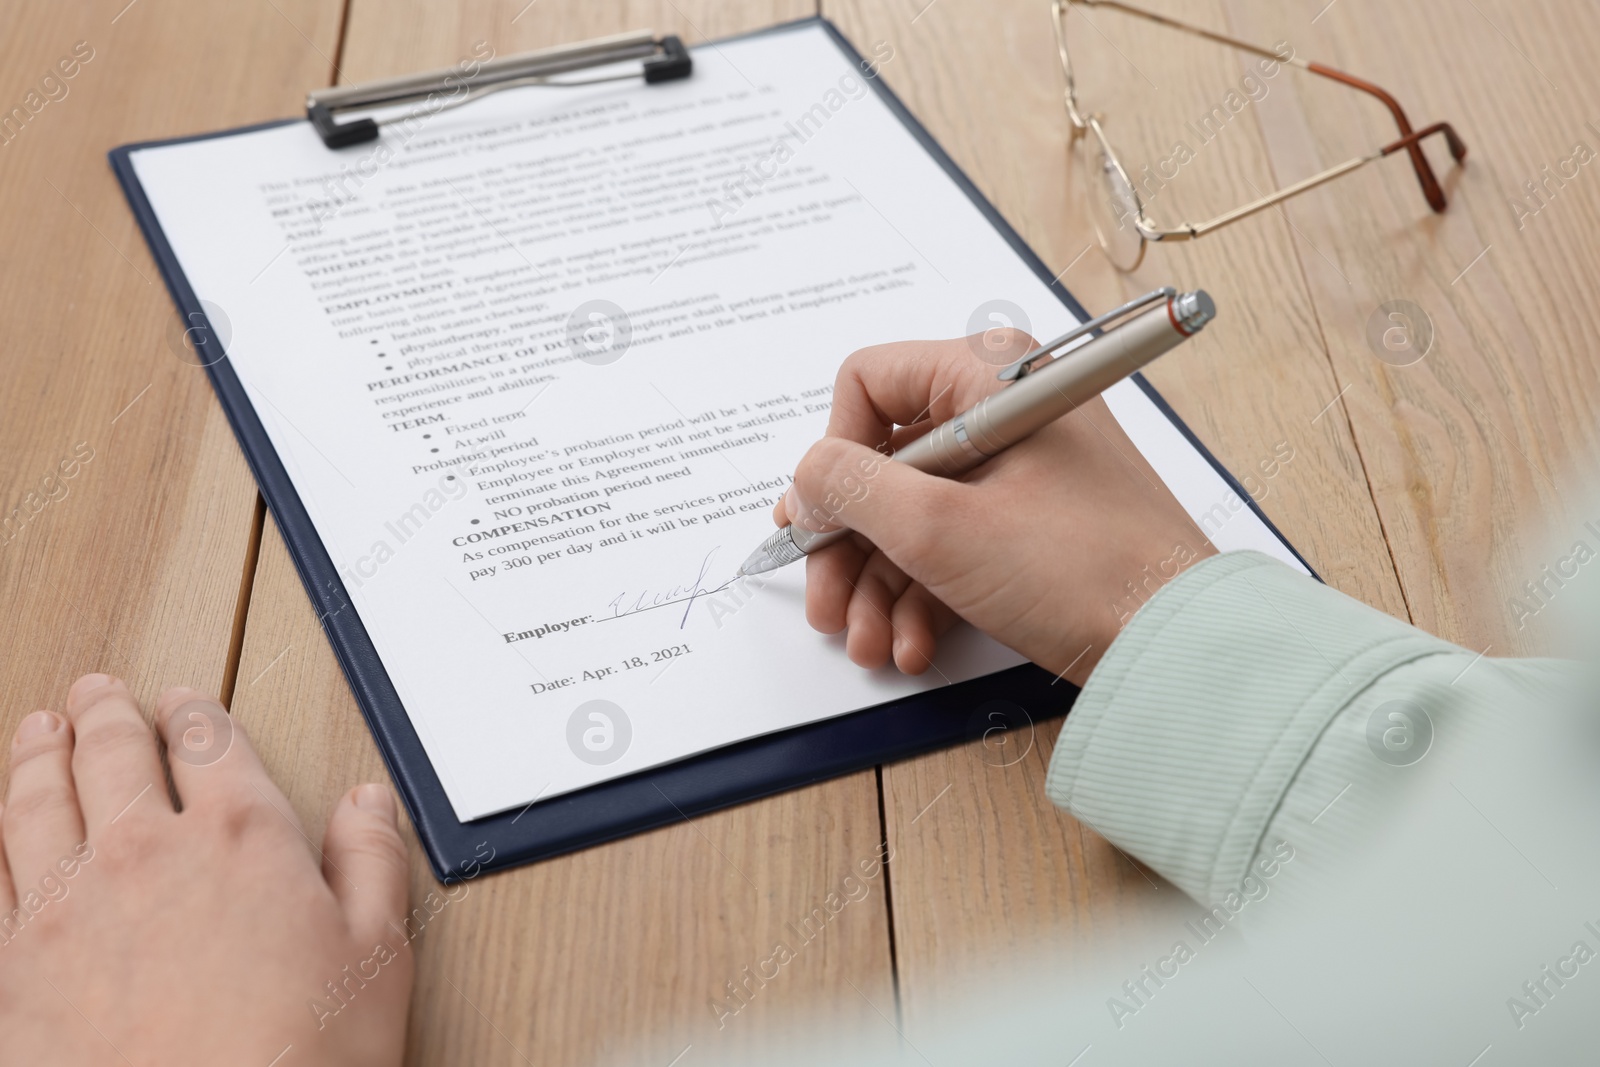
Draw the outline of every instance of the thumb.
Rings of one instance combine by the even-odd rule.
[[[789,522],[804,529],[820,531],[846,527],[868,538],[908,575],[925,582],[938,579],[937,552],[949,552],[961,539],[948,536],[952,529],[960,529],[970,504],[972,489],[964,484],[921,472],[860,443],[837,437],[825,437],[812,446],[800,463],[783,504]]]
[[[397,825],[397,805],[392,791],[383,785],[369,784],[356,787],[342,798],[330,818],[323,844],[325,877],[340,903],[351,930],[359,940],[381,940],[389,922],[398,921],[407,909],[409,865],[407,851]]]

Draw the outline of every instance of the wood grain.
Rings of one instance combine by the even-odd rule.
[[[1451,119],[1473,149],[1464,170],[1429,149],[1453,202],[1443,217],[1430,214],[1404,161],[1389,160],[1194,244],[1156,247],[1133,278],[1115,274],[1092,249],[1088,217],[1069,191],[1059,76],[1043,0],[829,0],[825,11],[864,50],[885,41],[895,50],[882,75],[1091,311],[1160,284],[1203,285],[1217,297],[1221,318],[1151,374],[1164,395],[1230,469],[1250,474],[1264,509],[1334,588],[1496,656],[1539,647],[1508,603],[1546,562],[1530,521],[1563,546],[1579,535],[1598,446],[1600,316],[1590,291],[1600,271],[1600,161],[1552,183],[1544,170],[1600,143],[1590,42],[1600,37],[1600,12],[1558,1],[1378,4],[1371,0],[1148,0],[1157,9],[1342,67],[1393,90],[1418,122]],[[482,39],[503,53],[646,25],[700,40],[812,13],[805,0],[584,3],[573,0],[289,0],[226,6],[187,0],[116,0],[83,5],[9,4],[0,9],[0,115],[81,39],[95,57],[0,150],[1,305],[7,309],[8,386],[0,426],[0,531],[0,592],[8,656],[0,667],[1,727],[58,700],[73,676],[94,668],[124,675],[145,700],[170,683],[234,688],[233,708],[315,837],[344,789],[386,775],[270,518],[257,547],[250,477],[202,372],[178,357],[171,305],[103,157],[111,146],[296,113],[305,87],[451,64]],[[780,1031],[825,1017],[837,1032],[904,1023],[910,1036],[961,974],[1044,939],[1105,930],[1162,905],[1172,893],[1044,799],[1042,782],[1056,723],[1004,737],[860,774],[474,883],[423,935],[411,1027],[410,1063],[657,1063],[753,1053]],[[1393,131],[1380,106],[1346,89],[1285,71],[1158,190],[1152,211],[1162,221],[1209,216],[1385,141]],[[1167,157],[1247,70],[1241,58],[1106,11],[1073,16],[1083,95],[1134,170]],[[891,880],[851,907],[735,1017],[719,1019],[709,1004],[877,848],[884,833],[896,851]],[[1395,298],[1421,305],[1437,333],[1432,351],[1413,367],[1384,364],[1367,341],[1368,319]],[[1258,468],[1283,442],[1295,457],[1269,478]],[[415,896],[434,885],[413,841]],[[83,444],[73,478],[46,481]]]
[[[1388,160],[1287,205],[1295,227],[1337,270],[1302,252],[1314,300],[1392,551],[1417,625],[1493,655],[1526,654],[1547,646],[1510,603],[1543,566],[1568,551],[1592,513],[1600,379],[1593,356],[1600,320],[1588,289],[1599,267],[1600,171],[1592,163],[1548,184],[1540,200],[1529,199],[1524,185],[1571,158],[1578,143],[1600,152],[1593,105],[1600,77],[1578,44],[1600,33],[1600,12],[1586,5],[1497,3],[1388,5],[1377,21],[1366,4],[1339,4],[1313,23],[1303,8],[1249,0],[1228,0],[1228,16],[1236,32],[1293,38],[1300,53],[1370,79],[1397,95],[1417,127],[1442,119],[1454,122],[1471,149],[1465,167],[1456,168],[1440,143],[1429,154],[1453,201],[1443,216],[1430,213],[1408,165]],[[1393,138],[1395,128],[1377,102],[1320,79],[1303,77],[1256,109],[1269,138],[1275,180],[1282,184]],[[1376,357],[1366,338],[1366,323],[1380,304],[1398,298],[1420,305],[1436,330],[1433,350],[1415,365],[1394,368]]]
[[[780,1031],[824,1015],[847,1031],[884,1024],[877,1010],[894,1015],[886,885],[880,879],[732,1017],[711,1007],[781,940],[795,946],[789,923],[799,923],[880,847],[877,775],[869,771],[526,868],[485,878],[439,916],[417,943],[419,979],[412,1007],[409,1062],[417,1064],[668,1063],[692,1044],[697,1062],[754,1051]],[[307,825],[321,827],[339,795],[359,780],[386,780],[382,764],[275,529],[268,524],[256,579],[233,709]],[[604,7],[542,0],[514,21],[521,4],[374,4],[357,1],[350,14],[341,71],[350,80],[451,63],[484,39],[500,54],[642,26],[679,33],[691,42],[810,13],[800,5],[647,4]],[[413,841],[415,900],[435,887]]]
[[[341,66],[345,81],[360,81],[453,63],[469,54],[472,44],[484,40],[502,55],[645,27],[660,33],[677,33],[690,45],[816,14],[815,0],[750,0],[734,3],[715,0],[621,0],[600,4],[569,0],[460,0],[454,3],[437,3],[426,0],[350,0],[348,40]]]
[[[1292,229],[1282,216],[1266,216],[1195,243],[1152,248],[1135,276],[1120,276],[1093,249],[1089,217],[1069,191],[1060,75],[1047,4],[1026,0],[979,5],[952,0],[886,5],[840,1],[824,9],[857,42],[891,41],[897,53],[883,75],[992,201],[1092,311],[1162,284],[1207,288],[1217,300],[1220,317],[1194,342],[1165,357],[1149,376],[1179,413],[1229,468],[1244,477],[1264,509],[1330,584],[1403,618],[1407,616],[1349,427],[1334,401],[1338,393]],[[1042,786],[1056,728],[1040,727],[1028,757],[1002,769],[1012,756],[975,744],[885,768],[885,810],[899,865],[894,912],[899,982],[909,1035],[938,1010],[939,992],[965,973],[1050,938],[1072,939],[1158,908],[1171,890],[1157,887],[1099,836],[1051,807]],[[1186,37],[1152,35],[1109,12],[1072,16],[1084,104],[1105,114],[1116,145],[1131,162],[1166,158],[1189,120],[1200,117],[1241,80],[1240,62],[1225,50],[1195,50]],[[1235,121],[1159,189],[1152,208],[1168,219],[1219,213],[1250,198],[1249,184],[1270,188],[1271,165],[1258,128]],[[1194,20],[1221,26],[1223,14],[1216,2],[1167,5]],[[1293,449],[1293,460],[1267,478],[1259,467],[1282,442]]]
[[[120,675],[146,703],[168,685],[186,683],[217,690],[224,683],[257,499],[250,476],[202,369],[183,358],[179,320],[105,157],[118,144],[236,125],[292,112],[299,89],[326,80],[340,9],[338,0],[296,0],[238,9],[192,0],[105,1],[85,4],[6,4],[0,12],[0,114],[48,99],[16,132],[0,135],[0,244],[0,306],[5,307],[5,391],[0,421],[0,591],[0,727],[7,735],[20,717],[36,707],[59,707],[71,679],[94,669]],[[43,80],[78,44],[88,58],[49,100]]]

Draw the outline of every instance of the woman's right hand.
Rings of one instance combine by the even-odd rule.
[[[1035,341],[1018,331],[986,334],[983,360],[974,339],[904,342],[865,349],[849,356],[837,376],[828,433],[809,450],[797,469],[794,483],[775,509],[775,521],[813,529],[850,528],[856,535],[807,558],[806,612],[812,626],[825,634],[847,630],[847,654],[859,665],[876,668],[892,658],[903,672],[915,674],[928,668],[937,640],[959,616],[1045,668],[1081,685],[1129,617],[1161,584],[1215,551],[1124,433],[1102,399],[1094,400],[954,482],[888,460],[889,453],[1000,388],[997,368],[1035,348]]]

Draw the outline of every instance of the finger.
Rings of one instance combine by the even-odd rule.
[[[18,885],[33,886],[61,858],[68,855],[86,837],[72,774],[74,740],[71,725],[52,711],[35,711],[24,719],[16,731],[11,748],[9,785],[3,813],[3,839],[8,866]]]
[[[827,433],[873,446],[887,442],[894,427],[943,422],[1002,385],[996,377],[999,367],[1031,350],[1034,341],[1021,331],[1005,330],[985,334],[985,343],[996,344],[998,355],[985,350],[984,359],[976,358],[970,339],[900,343],[876,346],[858,351],[845,360],[836,378]],[[990,358],[1004,360],[999,365],[986,361]]]
[[[217,806],[271,804],[290,819],[290,825],[299,830],[292,808],[261,763],[246,734],[215,698],[191,687],[173,687],[163,691],[156,703],[156,725],[165,743],[172,777],[185,811]]]
[[[101,674],[89,674],[78,679],[68,692],[67,711],[75,736],[72,760],[72,771],[86,832],[92,837],[115,821],[155,818],[172,811],[153,734],[123,681]]]
[[[931,665],[939,639],[957,620],[956,614],[919,583],[912,583],[895,602],[890,615],[894,633],[892,656],[897,666],[904,674],[915,675],[922,673]]]
[[[894,603],[911,581],[880,552],[873,552],[854,585],[853,595],[846,611],[847,627],[846,653],[853,662],[868,669],[876,669],[888,662],[892,650],[894,637],[891,613]]]
[[[927,583],[931,556],[947,566],[970,546],[959,537],[945,535],[951,530],[961,530],[975,489],[962,483],[929,475],[892,461],[868,447],[831,436],[814,444],[796,470],[795,481],[785,498],[790,521],[807,529],[828,529],[843,525],[865,536],[911,576]]]
[[[937,424],[925,420],[914,425],[896,428],[890,436],[888,445],[883,454],[892,457],[895,453],[915,439],[924,435]],[[781,494],[773,506],[773,517],[775,525],[781,527],[789,524],[790,520],[788,515],[786,497]]]
[[[339,901],[359,944],[381,939],[388,923],[397,921],[407,912],[409,863],[405,845],[398,828],[398,810],[393,792],[384,785],[369,784],[356,787],[341,799],[330,819],[324,839],[324,876]]]
[[[846,610],[854,591],[854,585],[873,550],[869,542],[851,536],[838,543],[808,555],[806,559],[805,606],[808,623],[820,633],[834,634],[846,629]]]
[[[914,440],[923,436],[931,430],[938,424],[930,420],[924,420],[908,426],[901,426],[895,429],[890,437],[887,449],[887,454],[892,456]]]
[[[7,942],[13,933],[3,925],[5,917],[10,915],[17,906],[17,895],[3,847],[0,847],[0,946]],[[4,806],[0,806],[0,843],[3,843]]]

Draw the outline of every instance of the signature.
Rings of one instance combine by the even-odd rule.
[[[700,596],[716,592],[727,584],[716,589],[707,589],[704,584],[713,557],[721,549],[717,546],[711,549],[702,560],[698,573],[692,583],[678,585],[662,590],[645,590],[636,594],[631,591],[620,593],[607,605],[611,611],[609,618],[618,618],[670,605],[681,603],[685,605],[679,628],[683,629],[695,600]]]

